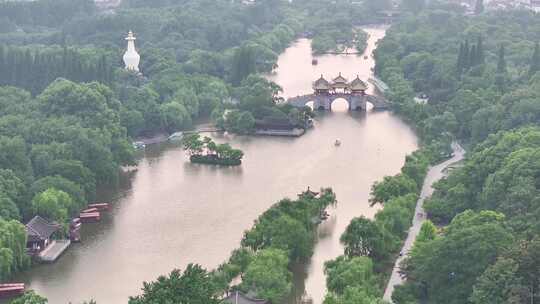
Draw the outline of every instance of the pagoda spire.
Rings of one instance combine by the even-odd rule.
[[[140,56],[137,52],[135,48],[135,41],[136,39],[131,30],[128,32],[128,36],[124,39],[127,41],[127,49],[123,56],[123,62],[124,60],[126,70],[139,72],[139,68]]]

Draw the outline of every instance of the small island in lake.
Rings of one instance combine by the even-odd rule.
[[[194,163],[211,164],[225,166],[235,166],[240,165],[244,154],[241,150],[232,148],[228,143],[222,144],[216,144],[211,138],[207,137],[201,138],[200,134],[192,134],[185,137],[182,141],[184,150],[186,150],[190,156],[190,161]]]

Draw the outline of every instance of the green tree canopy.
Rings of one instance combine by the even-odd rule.
[[[52,188],[50,188],[45,191],[38,194],[33,198],[32,203],[33,208],[35,213],[50,220],[56,221],[60,223],[64,223],[68,220],[69,212],[73,207],[73,201],[71,197],[65,192]]]
[[[339,240],[345,245],[345,254],[350,257],[359,256],[365,256],[377,259],[382,259],[397,245],[395,240],[390,233],[379,224],[364,217],[359,217],[352,220]]]
[[[211,280],[207,271],[200,266],[195,264],[189,264],[183,272],[177,269],[172,271],[168,276],[160,276],[155,282],[144,282],[141,295],[134,297],[130,297],[129,304],[145,304],[164,303],[193,304],[215,304],[220,303],[219,296],[219,292]]]
[[[291,281],[292,275],[288,269],[288,260],[286,252],[278,249],[266,249],[258,252],[253,259],[247,268],[243,278],[242,286],[247,289],[253,291],[260,298],[267,299],[274,303],[279,303],[291,291],[292,285]]]
[[[372,186],[370,202],[372,206],[378,203],[383,204],[389,200],[393,198],[411,193],[416,193],[418,190],[416,182],[406,175],[402,174],[390,177],[391,176],[385,176],[382,182],[377,182]]]

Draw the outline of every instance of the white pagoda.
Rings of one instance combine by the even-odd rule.
[[[140,56],[137,52],[135,48],[135,42],[136,38],[134,36],[132,31],[128,31],[128,36],[124,39],[128,41],[127,48],[127,49],[123,56],[123,60],[125,64],[125,67],[127,70],[139,72],[139,68]]]

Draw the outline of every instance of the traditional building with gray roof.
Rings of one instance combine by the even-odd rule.
[[[245,295],[239,291],[235,291],[231,293],[224,299],[223,303],[234,304],[270,304],[270,302],[266,300],[252,298]]]
[[[349,87],[352,93],[357,93],[364,94],[367,89],[367,84],[359,78],[358,74],[357,77],[350,83]]]
[[[58,224],[52,223],[43,218],[39,216],[35,216],[25,225],[26,229],[27,237],[27,248],[33,251],[40,251],[47,247],[50,242],[51,236],[61,228]]]

